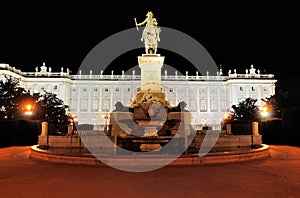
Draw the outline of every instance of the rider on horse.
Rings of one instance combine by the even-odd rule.
[[[142,25],[146,24],[145,28],[144,28],[141,40],[145,42],[145,46],[146,54],[152,54],[150,53],[156,54],[157,50],[157,42],[160,41],[159,34],[161,30],[157,26],[157,22],[155,18],[153,18],[153,14],[150,10],[146,15],[147,17],[143,22],[139,23],[136,22],[136,18],[135,20],[136,26],[138,31],[138,26],[142,26]]]

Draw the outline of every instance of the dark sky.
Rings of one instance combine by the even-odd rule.
[[[57,3],[47,4],[27,4],[1,5],[0,30],[0,62],[9,64],[24,71],[34,71],[35,67],[45,62],[54,71],[60,71],[60,67],[68,67],[75,73],[83,60],[90,50],[105,38],[126,29],[134,27],[134,16],[140,22],[144,19],[147,11],[152,11],[158,21],[158,25],[175,29],[185,33],[194,38],[205,47],[217,64],[222,64],[224,72],[235,69],[242,73],[252,64],[263,73],[273,73],[278,80],[277,89],[288,90],[292,96],[297,94],[297,86],[299,66],[298,62],[299,52],[299,18],[300,13],[296,4],[285,1],[271,1],[267,3],[263,1],[213,1],[208,1],[118,1],[109,1],[104,3],[100,1],[96,4],[85,2],[66,4]],[[143,48],[123,55],[111,63],[113,68],[117,65],[127,65],[136,64],[136,56],[144,52]],[[168,58],[169,64],[181,66],[188,64],[182,57]],[[162,50],[160,52],[169,57],[176,56],[170,52]]]

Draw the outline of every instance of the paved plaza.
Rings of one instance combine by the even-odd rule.
[[[288,146],[280,146],[270,145],[271,158],[265,159],[260,159],[244,162],[209,165],[191,166],[168,166],[157,170],[146,172],[136,173],[120,171],[110,167],[83,165],[77,165],[61,164],[44,161],[40,161],[30,158],[30,146],[0,148],[0,197],[6,198],[13,197],[98,197],[120,197],[124,198],[129,197],[133,198],[150,197],[265,197],[299,197],[300,193],[300,148]]]

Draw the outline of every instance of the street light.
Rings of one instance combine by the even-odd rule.
[[[230,113],[226,112],[225,113],[223,117],[223,120],[229,120],[231,117]]]
[[[72,133],[77,134],[77,127],[78,123],[77,116],[76,117],[75,113],[71,113],[69,114],[70,124],[71,124],[73,128]]]
[[[105,115],[102,116],[102,117],[104,120],[105,121],[104,126],[104,132],[107,133],[108,122],[107,124],[109,117],[109,116],[107,112],[109,111],[107,110],[105,110]]]
[[[267,106],[264,106],[261,111],[260,113],[262,117],[268,117],[269,115],[268,109]]]
[[[108,124],[107,126],[107,121],[109,117],[107,114],[107,111],[104,117],[105,121],[105,125],[104,132],[107,133],[107,128]]]
[[[25,110],[26,110],[24,114],[29,116],[30,115],[34,114],[33,113],[32,111],[33,107],[31,104],[26,104],[25,106]]]

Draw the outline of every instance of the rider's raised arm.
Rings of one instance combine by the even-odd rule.
[[[147,17],[143,22],[135,24],[137,25],[135,26],[141,26],[145,24],[146,22],[147,24]]]
[[[153,25],[157,26],[158,24],[156,18],[153,18],[152,21],[153,21]]]

